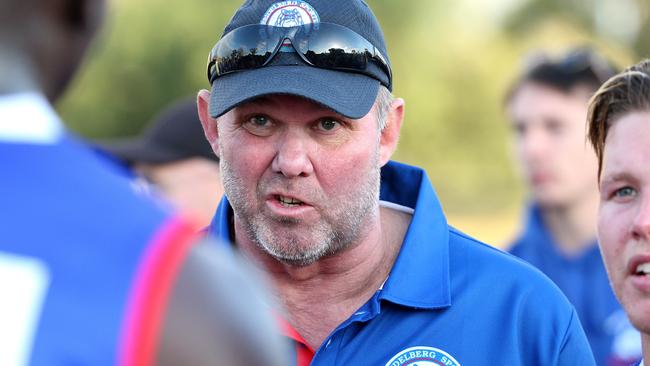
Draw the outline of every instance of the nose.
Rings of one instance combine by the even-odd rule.
[[[313,168],[308,149],[309,144],[308,137],[299,131],[293,131],[289,130],[284,133],[281,139],[279,139],[277,152],[272,163],[272,167],[273,171],[282,174],[286,177],[290,178],[297,177],[305,177],[313,174]]]
[[[526,162],[531,163],[535,162],[539,160],[543,160],[546,155],[547,157],[547,152],[546,152],[548,145],[545,138],[541,132],[532,128],[530,128],[519,137],[519,145],[522,156]]]
[[[634,238],[638,240],[643,240],[650,241],[650,197],[648,194],[642,195],[643,192],[639,192],[639,202],[638,210],[634,219],[632,227],[632,233]]]

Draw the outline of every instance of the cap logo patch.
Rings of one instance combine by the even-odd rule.
[[[262,17],[261,24],[278,27],[292,27],[315,23],[319,23],[320,21],[319,15],[313,7],[305,1],[297,0],[293,1],[283,1],[272,4]]]
[[[405,365],[414,366],[460,366],[459,362],[446,352],[436,348],[423,346],[416,346],[414,347],[408,348],[401,351],[388,361],[385,366],[401,366]]]

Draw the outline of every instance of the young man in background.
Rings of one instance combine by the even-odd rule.
[[[531,263],[547,275],[558,285],[575,307],[599,365],[619,365],[626,364],[638,358],[640,351],[636,333],[627,320],[610,288],[596,240],[596,221],[598,201],[598,192],[595,157],[585,140],[585,128],[588,100],[603,82],[616,72],[607,61],[590,49],[580,48],[571,51],[559,58],[539,57],[519,76],[506,99],[506,107],[513,134],[516,157],[520,165],[531,200],[524,229],[509,251]]]

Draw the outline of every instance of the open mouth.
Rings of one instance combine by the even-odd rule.
[[[289,197],[282,196],[278,196],[276,197],[279,203],[284,207],[297,207],[303,204],[303,202],[299,200]]]
[[[637,264],[635,271],[634,270],[634,275],[639,276],[646,276],[650,275],[650,263],[643,263],[638,265]]]

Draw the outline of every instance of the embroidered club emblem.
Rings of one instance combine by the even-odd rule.
[[[436,348],[423,346],[416,346],[401,351],[388,361],[385,366],[400,366],[404,365],[415,366],[460,366],[459,362],[446,352]]]
[[[293,1],[283,1],[275,3],[269,7],[263,16],[260,23],[266,25],[280,27],[291,27],[319,23],[320,21],[319,15],[313,7],[305,1],[297,0]]]

